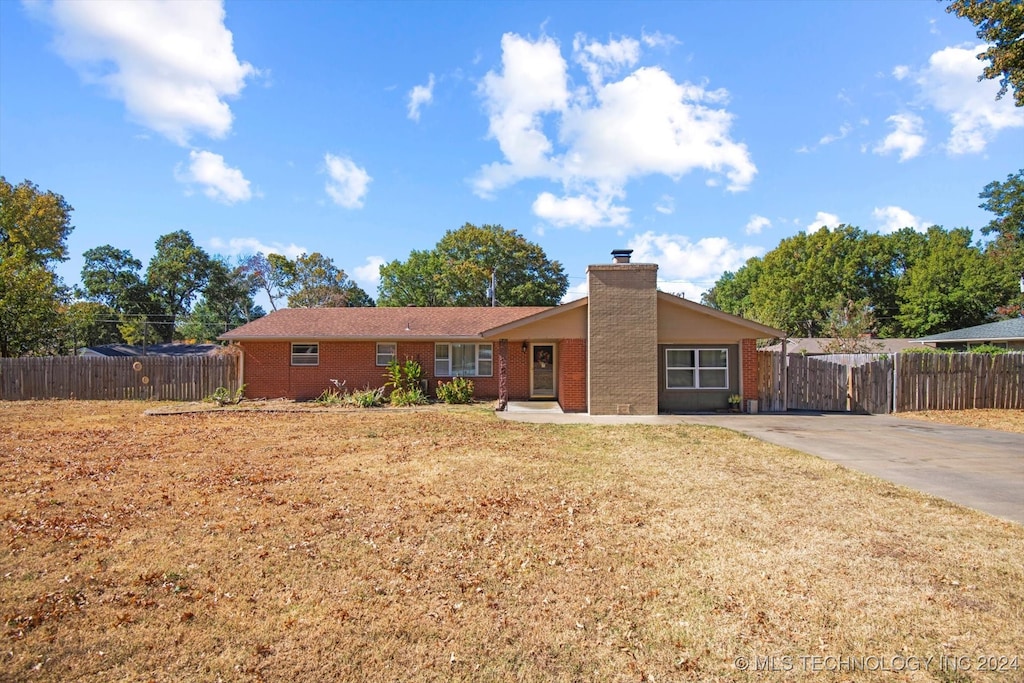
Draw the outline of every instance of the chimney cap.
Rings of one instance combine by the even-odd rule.
[[[614,263],[629,263],[631,255],[634,251],[631,249],[615,249],[610,253],[612,254]]]

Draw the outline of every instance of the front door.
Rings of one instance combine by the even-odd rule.
[[[554,344],[531,344],[531,369],[530,398],[556,398],[555,349]]]

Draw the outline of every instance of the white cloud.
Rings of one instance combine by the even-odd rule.
[[[927,65],[915,79],[926,101],[938,111],[947,115],[952,127],[946,146],[948,152],[955,155],[982,152],[1001,129],[1024,126],[1024,109],[1015,107],[1012,98],[994,99],[999,87],[995,81],[977,79],[983,65],[975,56],[984,50],[984,44],[970,47],[949,47],[932,54]]]
[[[654,207],[657,212],[666,215],[672,215],[675,211],[675,207],[674,198],[669,195],[663,195]]]
[[[435,78],[433,73],[430,73],[427,85],[417,85],[410,90],[408,94],[409,99],[408,108],[408,118],[418,122],[420,118],[420,111],[421,107],[431,103],[433,98],[433,89],[435,85]]]
[[[249,182],[239,169],[230,167],[225,164],[223,156],[211,152],[192,150],[189,155],[190,161],[187,171],[182,171],[180,165],[175,170],[175,177],[180,183],[195,183],[203,186],[203,193],[209,198],[227,204],[233,204],[240,201],[247,201],[253,197]]]
[[[365,197],[368,191],[368,186],[372,179],[365,169],[358,167],[351,159],[326,153],[324,159],[329,179],[325,185],[326,192],[336,204],[349,209],[362,208]]]
[[[878,231],[884,234],[889,234],[897,231],[905,227],[909,227],[919,232],[924,231],[925,227],[923,221],[906,210],[897,206],[888,206],[874,208],[872,215],[879,223]]]
[[[559,221],[556,225],[575,225],[581,228],[628,225],[628,208],[614,203],[625,198],[625,187],[631,179],[656,173],[676,179],[695,169],[726,176],[729,191],[745,190],[757,172],[746,146],[729,138],[733,115],[719,107],[729,99],[727,91],[677,81],[659,67],[637,67],[641,43],[628,37],[601,44],[578,35],[574,41],[574,62],[587,74],[587,84],[570,90],[569,66],[554,39],[544,36],[534,40],[509,33],[502,37],[502,72],[488,72],[479,89],[489,116],[489,134],[498,144],[504,159],[482,167],[473,182],[475,192],[485,198],[525,178],[545,179],[562,185],[562,199],[543,191],[532,206]],[[610,80],[626,69],[635,69],[619,80]]]
[[[752,215],[745,227],[745,232],[747,235],[756,234],[760,234],[764,228],[771,227],[772,223],[767,217],[756,215]]]
[[[629,240],[628,247],[634,250],[633,261],[659,264],[659,286],[666,291],[680,293],[688,299],[699,301],[702,293],[709,289],[724,272],[737,270],[750,258],[762,255],[765,250],[752,246],[736,246],[724,237],[703,238],[694,243],[683,235],[658,234],[648,231]]]
[[[123,101],[131,119],[184,146],[193,134],[199,133],[215,138],[223,138],[231,129],[233,116],[225,99],[239,95],[249,78],[259,73],[250,63],[240,62],[234,52],[232,33],[224,26],[225,12],[221,2],[188,2],[155,0],[124,2],[97,0],[58,0],[50,4],[32,5],[57,27],[56,49],[68,63],[75,67],[87,82],[100,84],[116,99]]]
[[[818,145],[827,145],[843,139],[848,136],[853,129],[849,123],[843,123],[840,127],[838,133],[824,135],[819,141]]]
[[[910,75],[910,68],[905,65],[898,65],[893,68],[892,74],[895,79],[899,80],[903,80]]]
[[[648,47],[657,48],[655,47],[668,48],[682,43],[673,35],[669,34],[664,34],[659,31],[652,33],[648,33],[642,30],[641,37],[641,41]]]
[[[893,125],[894,130],[872,149],[877,154],[883,155],[893,151],[900,151],[900,162],[911,159],[919,155],[926,141],[926,137],[922,134],[923,122],[922,118],[914,114],[906,113],[889,116],[886,121]]]
[[[591,197],[582,195],[558,197],[548,192],[542,192],[533,203],[532,208],[535,215],[558,227],[567,227],[572,226],[588,229],[592,227],[612,227],[628,225],[630,209],[612,204],[614,196]]]
[[[812,230],[819,229],[823,227],[827,229],[832,229],[838,226],[841,222],[838,215],[821,211],[818,211],[814,219],[808,226],[808,233]]]
[[[278,242],[264,243],[256,238],[231,238],[225,242],[222,238],[213,237],[209,243],[210,247],[218,253],[229,256],[248,255],[260,253],[265,255],[273,253],[282,255],[292,259],[309,252],[306,248],[293,243],[286,245]]]
[[[573,42],[574,59],[583,69],[587,73],[591,86],[596,89],[600,88],[606,78],[617,75],[623,68],[629,68],[635,66],[640,56],[640,43],[634,39],[626,37],[620,40],[610,40],[607,44],[594,41],[587,42],[586,36],[578,33]]]
[[[353,268],[352,277],[365,291],[372,294],[378,291],[380,277],[379,268],[387,262],[381,256],[369,256],[363,265]]]

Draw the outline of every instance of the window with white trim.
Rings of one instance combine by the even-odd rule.
[[[376,366],[386,366],[396,359],[397,347],[397,343],[376,343]]]
[[[666,388],[671,389],[728,389],[728,350],[723,348],[719,349],[671,348],[666,350]]]
[[[434,374],[439,377],[458,376],[472,377],[477,376],[491,376],[493,372],[493,349],[491,343],[436,343],[435,348],[435,361]]]
[[[292,343],[291,348],[291,365],[296,366],[317,366],[319,363],[319,347],[318,343]]]

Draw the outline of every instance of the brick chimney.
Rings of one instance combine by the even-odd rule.
[[[658,414],[657,265],[630,263],[632,250],[619,249],[612,251],[613,263],[606,265],[592,265],[588,267],[589,298],[588,305],[588,406],[590,414]]]

